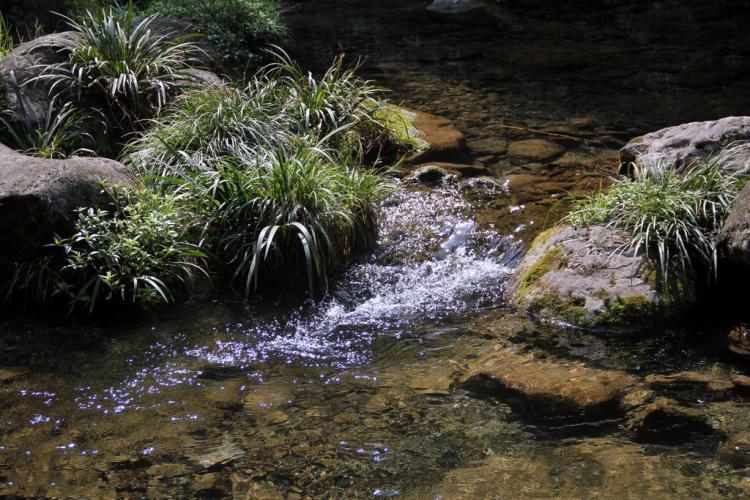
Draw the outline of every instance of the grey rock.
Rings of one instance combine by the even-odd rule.
[[[0,247],[0,262],[21,262],[30,260],[42,253],[45,245],[51,243],[55,233],[65,236],[71,234],[75,221],[75,210],[80,207],[99,207],[107,205],[110,201],[108,196],[102,192],[101,181],[126,187],[135,186],[137,182],[132,172],[120,163],[109,159],[76,157],[66,160],[41,159],[24,155],[0,144],[0,239],[4,242]]]
[[[730,264],[730,266],[736,269],[743,269],[750,272],[750,184],[747,184],[737,197],[730,213],[725,221],[720,234],[720,244],[723,262]]]
[[[656,288],[655,272],[645,255],[635,255],[618,251],[627,240],[627,235],[604,227],[578,228],[563,225],[544,232],[535,239],[509,284],[511,302],[544,320],[586,328],[600,328],[631,331],[649,327],[676,315],[696,299],[692,284],[681,282],[670,287],[669,293],[663,293]]]
[[[49,80],[40,80],[30,83],[32,79],[40,75],[46,65],[59,63],[65,61],[66,55],[59,50],[62,46],[74,40],[76,35],[71,32],[64,32],[42,36],[17,46],[0,61],[0,103],[3,109],[7,109],[12,112],[16,120],[23,121],[30,127],[36,127],[45,117],[51,100],[49,95],[50,85]]]
[[[632,140],[620,150],[620,161],[626,165],[632,162],[643,164],[651,164],[659,162],[672,163],[679,169],[714,155],[720,154],[730,146],[740,144],[750,144],[750,117],[745,116],[723,118],[715,121],[693,122],[662,129]],[[750,161],[750,147],[738,150],[725,162],[726,166],[734,168],[747,165]]]
[[[445,169],[435,165],[425,165],[415,170],[411,177],[413,180],[421,184],[437,184],[442,182],[450,176],[450,173]]]

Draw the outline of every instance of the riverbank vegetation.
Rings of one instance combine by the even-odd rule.
[[[348,66],[340,56],[319,79],[303,71],[280,49],[265,50],[272,62],[245,82],[215,81],[196,90],[185,74],[200,65],[202,50],[195,42],[158,30],[161,8],[176,15],[198,3],[162,2],[152,4],[153,14],[137,20],[133,4],[124,10],[108,8],[67,20],[75,36],[61,48],[66,60],[44,67],[34,81],[50,83],[53,102],[72,117],[98,116],[92,127],[61,128],[79,137],[94,137],[90,154],[116,155],[139,176],[141,188],[101,187],[111,193],[113,207],[79,207],[73,236],[55,238],[41,264],[22,265],[24,279],[10,279],[6,295],[67,302],[71,309],[91,312],[115,302],[147,307],[170,301],[189,289],[194,278],[209,277],[233,284],[248,297],[270,284],[284,283],[314,294],[326,291],[328,281],[358,250],[373,243],[378,229],[374,205],[388,188],[385,175],[377,165],[382,152],[399,152],[409,147],[377,113],[384,105],[381,91],[356,75],[356,66]],[[72,152],[75,137],[59,136],[63,141],[44,148],[29,143],[18,149],[45,157],[63,157]],[[6,135],[27,136],[29,131],[18,132],[22,126],[6,115]],[[242,1],[248,9],[262,9],[266,2]],[[254,59],[253,54],[231,53],[231,58]]]

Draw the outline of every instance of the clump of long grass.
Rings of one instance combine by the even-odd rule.
[[[282,12],[277,2],[273,0],[157,0],[149,6],[147,12],[181,19],[189,22],[194,30],[205,35],[216,48],[227,66],[256,66],[266,57],[262,49],[268,44],[279,43],[287,37],[287,29],[282,19]]]
[[[207,215],[215,254],[231,267],[234,280],[240,283],[246,295],[256,290],[262,273],[270,280],[279,275],[294,280],[299,274],[306,275],[309,290],[326,290],[329,275],[339,269],[355,250],[372,243],[377,232],[377,221],[373,203],[379,199],[386,185],[380,172],[363,170],[354,164],[340,164],[324,147],[302,143],[287,149],[280,147],[265,152],[239,146],[213,169],[206,169],[188,185],[203,205],[211,208]]]
[[[186,71],[199,63],[197,57],[201,51],[194,43],[180,39],[172,33],[161,33],[155,28],[156,14],[137,21],[134,14],[134,9],[131,5],[123,14],[110,8],[96,14],[89,12],[78,20],[66,18],[71,29],[77,36],[67,39],[59,49],[68,54],[67,60],[45,67],[38,79],[51,80],[50,90],[83,105],[96,107],[106,114],[114,126],[125,132],[136,130],[142,120],[157,115],[171,97],[186,85],[187,76]]]
[[[239,146],[252,147],[258,146],[269,147],[288,142],[293,127],[290,117],[281,111],[280,100],[284,98],[276,82],[256,79],[244,89],[238,89],[228,85],[220,88],[190,91],[178,98],[174,106],[161,116],[144,135],[127,146],[125,160],[147,175],[178,177],[192,174],[194,169],[221,158]]]
[[[161,185],[189,194],[206,218],[206,242],[247,294],[254,292],[265,278],[283,273],[290,277],[305,276],[309,290],[325,290],[329,276],[340,268],[353,251],[370,243],[378,232],[373,204],[385,188],[384,176],[377,169],[362,170],[363,154],[374,139],[373,130],[388,128],[369,113],[379,96],[372,84],[356,77],[353,68],[345,68],[340,57],[320,79],[304,73],[282,51],[276,51],[277,62],[265,68],[243,90],[228,87],[187,93],[143,135],[128,148],[125,160]],[[386,141],[389,135],[377,133]]]
[[[730,148],[728,152],[689,166],[678,172],[671,163],[659,162],[633,166],[633,176],[620,179],[605,193],[600,193],[585,199],[580,208],[567,217],[574,226],[602,225],[624,231],[631,238],[617,251],[636,253],[643,252],[656,261],[658,271],[665,283],[675,270],[687,276],[699,265],[709,271],[709,279],[715,279],[718,265],[718,235],[737,195],[748,179],[750,165],[739,168],[727,168],[730,159],[738,153],[737,148]]]
[[[407,149],[412,146],[392,131],[392,119],[383,114],[382,94],[378,88],[355,75],[358,65],[347,67],[340,56],[320,78],[304,72],[279,48],[272,52],[277,61],[262,69],[242,90],[228,86],[221,88],[187,92],[141,137],[128,146],[124,160],[148,175],[182,176],[195,165],[205,164],[221,157],[237,145],[270,149],[306,138],[323,142],[345,160],[352,155],[363,155],[374,151]]]

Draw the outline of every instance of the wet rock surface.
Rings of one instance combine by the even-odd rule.
[[[427,143],[428,148],[414,159],[415,162],[438,161],[444,161],[461,156],[466,150],[465,135],[457,129],[455,125],[450,119],[422,111],[407,109],[408,113],[413,113],[413,125],[417,132],[416,137]]]
[[[577,229],[570,226],[560,226],[541,234],[531,245],[510,283],[512,302],[544,320],[555,321],[581,327],[604,327],[629,330],[651,327],[683,310],[685,306],[695,300],[690,285],[682,283],[665,292],[657,289],[653,271],[645,256],[628,254],[618,250],[628,241],[625,235],[603,227],[596,227]]]
[[[75,157],[67,160],[55,160],[30,157],[0,145],[0,232],[4,242],[0,249],[0,261],[11,262],[22,262],[34,258],[52,241],[54,234],[67,235],[72,230],[75,218],[75,209],[82,207],[102,207],[111,201],[103,192],[102,181],[125,187],[134,186],[136,182],[132,172],[116,161],[100,158]]]
[[[461,499],[482,498],[600,498],[689,497],[696,494],[696,488],[700,489],[699,482],[691,475],[674,469],[659,457],[649,454],[647,450],[637,444],[626,444],[613,439],[601,438],[563,446],[550,453],[539,452],[530,460],[522,450],[495,456],[473,463],[471,467],[457,469],[448,473],[439,485],[410,492],[404,497],[409,498],[441,497]],[[702,493],[708,498],[720,498],[720,494]]]
[[[646,443],[671,443],[688,442],[701,437],[717,434],[717,429],[711,426],[704,411],[680,404],[668,398],[658,397],[653,401],[639,407],[630,412],[625,427],[626,432],[637,442]]]
[[[563,363],[515,354],[511,351],[503,351],[480,359],[470,364],[468,371],[463,375],[460,384],[463,388],[482,394],[494,396],[518,408],[531,418],[558,418],[572,417],[582,420],[587,418],[616,416],[619,411],[620,399],[638,383],[638,379],[624,372],[590,369],[579,363]]]

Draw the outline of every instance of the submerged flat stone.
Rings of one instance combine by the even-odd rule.
[[[637,378],[620,371],[591,369],[580,363],[552,361],[515,353],[509,350],[499,352],[482,358],[471,364],[469,370],[460,378],[460,385],[470,391],[498,398],[533,417],[580,416],[584,417],[613,415],[620,413],[619,404],[622,397],[639,382]]]
[[[529,139],[511,143],[508,147],[507,153],[510,158],[532,162],[545,163],[563,154],[566,151],[564,147],[556,143],[542,139]]]

